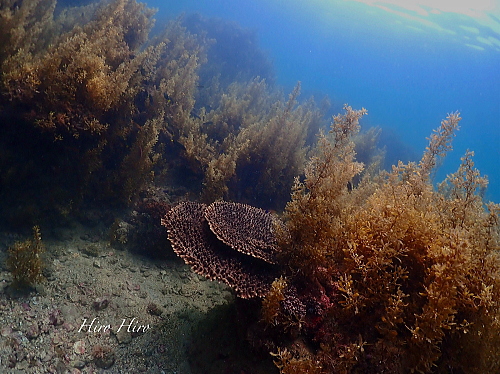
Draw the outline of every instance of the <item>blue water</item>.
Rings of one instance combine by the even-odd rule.
[[[261,46],[268,54],[274,65],[278,84],[290,91],[297,81],[302,81],[302,97],[313,95],[320,100],[326,94],[331,100],[334,108],[340,108],[345,102],[356,108],[366,107],[369,114],[363,121],[364,126],[380,126],[385,134],[384,138],[391,157],[390,148],[402,143],[418,156],[423,152],[429,135],[450,112],[458,111],[462,114],[461,128],[453,142],[454,150],[449,153],[436,176],[436,181],[440,181],[459,166],[461,156],[469,149],[474,151],[476,167],[489,177],[490,183],[485,199],[500,202],[500,72],[500,6],[495,2],[489,2],[497,7],[479,19],[458,13],[437,12],[427,8],[427,15],[393,6],[383,9],[351,1],[213,0],[209,1],[149,0],[148,5],[159,8],[157,20],[172,19],[183,13],[198,12],[205,16],[217,17],[238,22],[242,26],[256,31]]]

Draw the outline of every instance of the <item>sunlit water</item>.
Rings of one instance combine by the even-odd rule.
[[[384,2],[367,0],[352,1],[324,0],[295,1],[269,0],[156,1],[150,0],[147,4],[159,8],[158,16],[159,20],[193,12],[235,21],[244,27],[255,30],[263,49],[267,51],[275,67],[278,83],[290,91],[297,81],[302,81],[303,98],[313,94],[320,100],[326,93],[330,98],[336,111],[345,103],[357,108],[366,107],[370,114],[362,121],[365,126],[381,126],[384,130],[382,140],[387,147],[389,162],[412,155],[418,157],[425,148],[429,134],[449,112],[459,111],[462,115],[461,129],[454,140],[454,151],[449,154],[436,175],[437,182],[458,168],[461,156],[469,149],[475,151],[476,167],[489,176],[490,185],[485,198],[500,202],[500,67],[500,9],[498,1],[393,0]],[[401,143],[411,151],[401,152]]]

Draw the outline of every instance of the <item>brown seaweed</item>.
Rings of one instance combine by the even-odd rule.
[[[419,163],[398,164],[389,172],[363,179],[356,185],[351,180],[362,171],[362,165],[356,162],[352,139],[358,130],[358,120],[366,112],[353,110],[346,106],[344,114],[336,117],[330,134],[321,136],[319,141],[320,153],[308,163],[305,182],[297,180],[285,213],[289,232],[282,242],[286,262],[290,267],[289,282],[297,287],[300,298],[307,306],[308,313],[301,322],[301,333],[290,339],[302,339],[313,354],[293,350],[294,344],[278,344],[277,363],[283,373],[291,373],[306,362],[318,363],[322,373],[366,373],[449,372],[450,368],[464,372],[487,372],[498,371],[500,364],[498,353],[500,285],[498,271],[500,267],[499,205],[482,202],[481,192],[488,182],[474,167],[471,152],[466,154],[458,171],[448,177],[438,190],[433,187],[430,176],[438,161],[451,147],[451,141],[460,120],[459,113],[451,113],[431,137],[429,145]],[[276,311],[276,301],[268,300],[263,305],[266,322],[280,321],[283,329],[287,329],[286,310]],[[271,292],[268,296],[284,304],[282,292]]]

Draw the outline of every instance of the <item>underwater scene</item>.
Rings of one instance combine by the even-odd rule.
[[[183,0],[0,0],[0,373],[311,374],[500,373],[500,30],[500,2],[493,0],[308,0]]]

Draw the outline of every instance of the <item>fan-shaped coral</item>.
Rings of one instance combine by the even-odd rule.
[[[262,297],[269,290],[270,286],[277,274],[277,268],[260,259],[263,253],[270,257],[274,256],[272,252],[267,252],[277,240],[270,233],[269,223],[271,219],[269,214],[252,207],[248,207],[237,204],[218,202],[216,208],[193,202],[184,202],[171,209],[162,220],[162,224],[167,228],[168,237],[174,250],[195,272],[212,280],[222,281],[234,289],[237,295],[243,298]],[[256,237],[263,241],[249,246],[245,246],[246,252],[236,250],[232,247],[225,244],[211,231],[210,226],[216,226],[218,232],[223,234],[228,244],[236,244],[237,249],[241,248],[241,233],[233,231],[238,222],[242,222],[243,233],[251,233],[249,237],[251,241]],[[230,223],[227,219],[231,214],[246,215],[235,223]],[[215,223],[208,224],[206,216]],[[259,248],[258,244],[262,244],[263,248]]]
[[[208,222],[213,233],[223,242],[233,248],[243,253],[263,260],[270,263],[276,263],[276,254],[278,250],[278,244],[275,233],[275,226],[283,224],[276,217],[261,209],[244,204],[219,201],[211,204],[205,211],[205,217]]]

